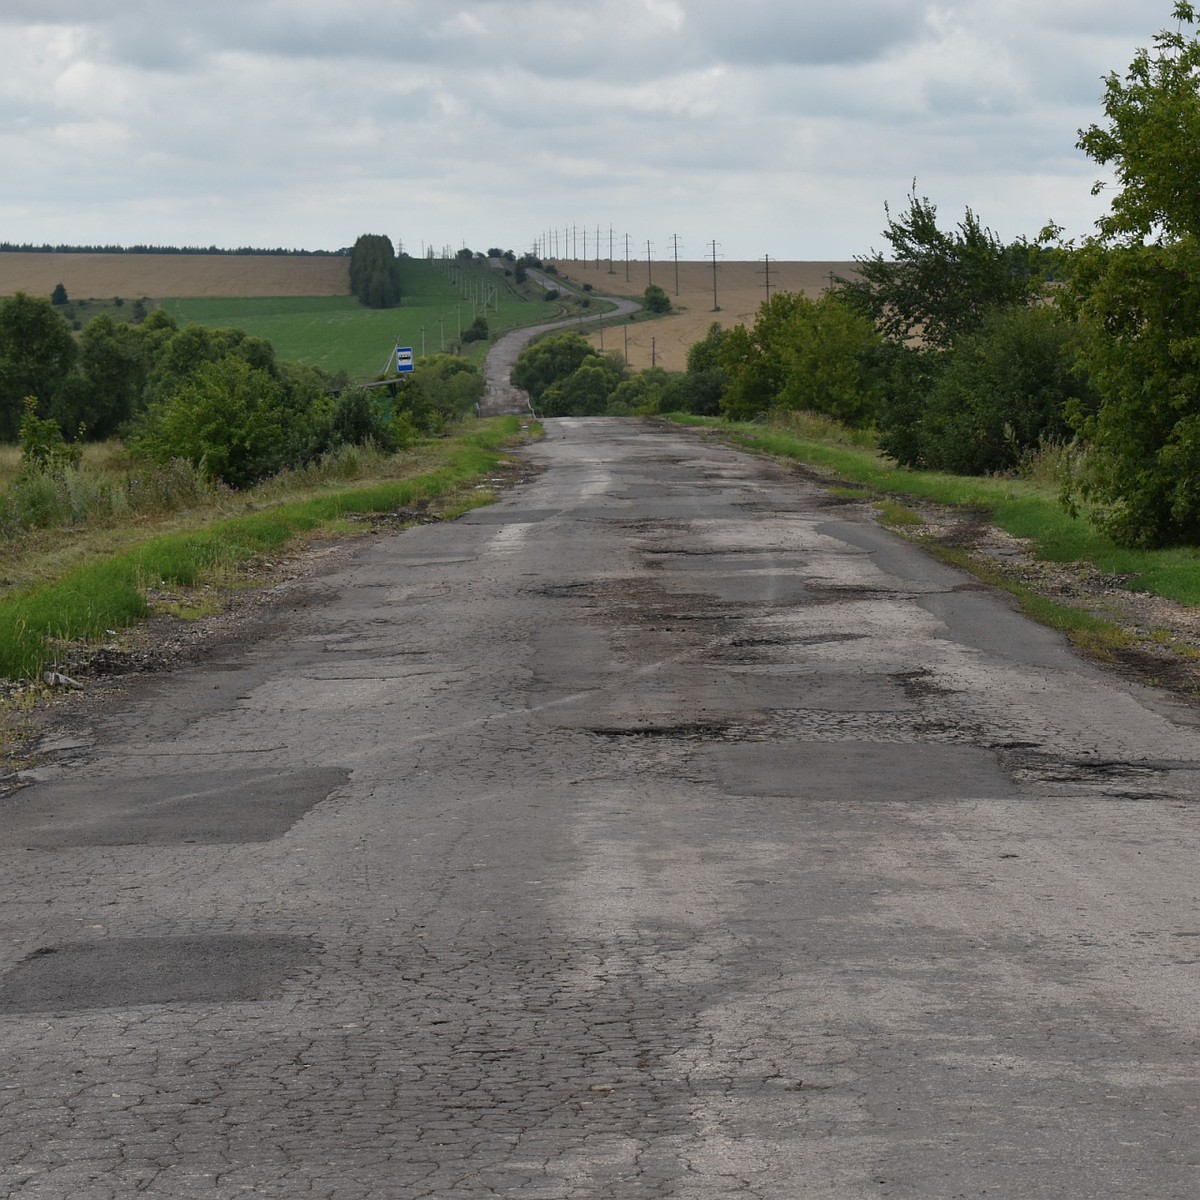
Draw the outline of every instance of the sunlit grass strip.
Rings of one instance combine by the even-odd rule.
[[[726,423],[716,419],[671,417],[683,424],[712,426],[744,448],[821,467],[843,480],[864,485],[881,493],[907,496],[983,512],[990,522],[1014,536],[1030,540],[1035,555],[1050,562],[1089,562],[1104,574],[1130,578],[1130,586],[1189,605],[1200,605],[1200,548],[1185,547],[1161,550],[1133,550],[1119,547],[1093,527],[1084,515],[1072,516],[1058,502],[1056,494],[1042,486],[1016,478],[970,477],[898,467],[871,449],[803,439],[762,426]]]
[[[53,639],[90,640],[131,625],[148,613],[145,589],[164,586],[193,587],[217,570],[232,568],[256,556],[276,551],[298,536],[316,530],[337,528],[344,518],[353,514],[389,512],[412,506],[415,502],[445,497],[494,470],[502,460],[504,447],[520,430],[519,418],[502,418],[462,438],[443,468],[412,478],[354,488],[225,520],[198,530],[157,537],[124,554],[77,568],[52,584],[16,592],[0,600],[0,676],[12,679],[34,678],[53,660]],[[474,493],[450,505],[456,515],[491,499],[491,493]]]

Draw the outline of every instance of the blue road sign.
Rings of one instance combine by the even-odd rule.
[[[405,373],[413,371],[414,367],[414,353],[412,347],[397,347],[395,351],[396,361],[396,369],[397,373]]]

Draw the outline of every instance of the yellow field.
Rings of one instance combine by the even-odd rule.
[[[349,258],[324,256],[93,254],[0,252],[0,297],[22,291],[32,295],[48,297],[60,281],[71,299],[229,297],[311,296],[343,295],[349,293]]]
[[[625,262],[614,263],[615,274],[610,274],[606,260],[597,268],[594,262],[561,261],[556,264],[561,274],[580,283],[591,283],[596,292],[639,296],[650,281],[664,288],[678,312],[665,318],[648,321],[641,320],[591,335],[589,339],[597,347],[626,353],[630,366],[636,370],[652,366],[652,360],[669,370],[685,370],[687,349],[704,336],[714,320],[724,327],[752,323],[759,306],[766,298],[765,262],[718,262],[716,274],[716,293],[720,311],[713,312],[713,270],[711,262],[679,262],[679,296],[675,294],[675,262],[654,262],[649,281],[647,262],[630,261],[628,284],[625,280]],[[853,262],[770,262],[770,283],[772,295],[778,290],[801,292],[816,297],[829,286],[831,273],[850,277],[856,269]]]

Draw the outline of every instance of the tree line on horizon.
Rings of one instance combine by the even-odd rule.
[[[53,253],[155,255],[236,256],[349,257],[351,248],[332,250],[311,250],[279,247],[271,248],[240,247],[236,248],[224,248],[216,246],[167,246],[138,244],[127,246],[112,244],[43,244],[0,242],[0,253]]]

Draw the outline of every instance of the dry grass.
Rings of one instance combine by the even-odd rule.
[[[23,291],[31,295],[49,296],[58,282],[63,283],[70,299],[137,298],[316,296],[342,295],[349,293],[348,258],[322,256],[95,254],[0,252],[0,297]]]
[[[714,280],[711,262],[679,262],[679,295],[675,294],[675,262],[654,262],[650,271],[645,261],[631,261],[626,283],[624,261],[616,262],[613,275],[604,259],[598,269],[593,262],[560,261],[556,265],[561,273],[579,284],[590,283],[596,293],[639,296],[650,281],[664,288],[678,312],[663,319],[627,323],[592,335],[589,340],[596,346],[625,353],[635,371],[652,366],[652,356],[659,366],[676,371],[685,370],[687,349],[704,336],[714,321],[725,327],[753,323],[758,307],[766,298],[765,262],[718,262],[716,276],[716,293],[720,311],[713,311]],[[852,262],[770,262],[770,291],[785,290],[819,296],[830,284],[830,274],[852,275],[856,266]]]

